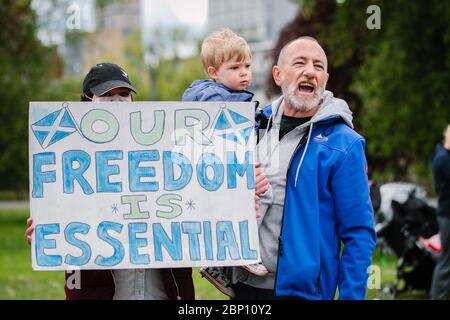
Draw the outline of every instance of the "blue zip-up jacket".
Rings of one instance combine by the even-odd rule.
[[[327,92],[327,107],[322,107],[306,126],[305,133],[292,157],[287,171],[286,190],[281,230],[278,248],[278,261],[275,282],[276,296],[295,296],[312,300],[333,299],[338,287],[340,299],[364,299],[367,287],[368,271],[376,242],[373,219],[373,211],[370,200],[367,173],[367,164],[364,152],[365,140],[352,129],[351,115],[347,117],[344,111],[332,111],[333,107],[339,99],[333,98],[331,93]],[[269,127],[272,119],[272,105],[264,108],[258,117],[258,126]]]
[[[182,101],[218,101],[241,102],[250,102],[253,97],[253,93],[245,90],[233,90],[227,87],[220,83],[215,82],[211,80],[195,80],[184,93],[182,97]]]
[[[446,149],[440,142],[436,147],[434,156],[432,160],[432,169],[435,187],[435,190],[438,195],[438,216],[446,218],[450,218],[450,150]]]

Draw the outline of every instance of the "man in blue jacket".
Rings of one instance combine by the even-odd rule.
[[[297,298],[317,300],[334,298],[338,289],[340,299],[364,299],[367,286],[368,270],[376,243],[376,236],[373,223],[373,213],[369,193],[364,139],[353,130],[351,111],[345,101],[333,97],[332,93],[325,90],[328,78],[326,54],[317,41],[309,37],[302,37],[287,44],[281,51],[277,65],[273,67],[273,76],[277,85],[281,87],[283,95],[262,111],[258,120],[260,141],[258,145],[259,159],[270,182],[270,189],[262,196],[260,210],[264,217],[258,220],[261,256],[262,261],[269,271],[268,275],[261,277],[236,269],[233,276],[235,299],[256,299]]]

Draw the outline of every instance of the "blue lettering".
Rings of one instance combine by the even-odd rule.
[[[171,240],[160,223],[153,223],[153,238],[155,254],[155,260],[159,261],[163,261],[162,246],[164,246],[169,254],[173,260],[182,260],[182,248],[181,237],[180,222],[171,222],[171,232],[174,240]]]
[[[246,172],[247,176],[247,189],[254,189],[254,167],[252,159],[252,152],[248,151],[245,154],[245,162],[241,165],[238,161],[235,152],[227,152],[227,171],[228,185],[228,189],[236,189],[236,173],[242,178]]]
[[[240,236],[241,246],[241,250],[243,259],[249,260],[253,260],[257,259],[257,254],[256,250],[251,249],[250,246],[249,238],[248,225],[248,220],[243,221],[239,222]]]
[[[60,225],[56,223],[52,224],[37,225],[35,229],[35,242],[36,240],[35,250],[36,262],[38,266],[54,267],[62,265],[62,257],[59,255],[45,255],[45,249],[56,249],[56,241],[53,239],[44,239],[48,235],[55,234],[59,234],[60,230]]]
[[[74,265],[79,266],[84,265],[90,261],[91,255],[91,249],[89,244],[76,238],[74,234],[78,233],[86,235],[89,231],[90,227],[88,224],[76,222],[72,222],[66,226],[64,233],[66,241],[70,244],[79,248],[83,252],[79,257],[75,257],[69,254],[65,258],[65,263],[69,265]]]
[[[33,183],[32,198],[43,198],[43,184],[47,183],[56,182],[56,173],[54,170],[48,171],[41,171],[43,165],[55,164],[55,152],[44,152],[46,153],[34,154],[33,157]]]
[[[62,157],[63,173],[63,185],[64,193],[70,194],[74,193],[74,181],[77,180],[83,190],[84,194],[92,194],[93,192],[92,188],[84,177],[83,174],[88,168],[90,164],[90,158],[89,154],[83,151],[79,150],[73,150],[64,152]],[[77,162],[79,166],[76,170],[73,166],[73,162]]]
[[[179,190],[185,187],[189,182],[192,176],[192,166],[189,162],[188,158],[182,154],[174,152],[166,151],[163,154],[164,178],[164,189],[168,191],[172,191]],[[181,174],[179,178],[175,180],[174,174],[174,170],[173,166],[174,164],[178,165],[181,170]]]
[[[196,222],[186,221],[182,223],[182,232],[188,234],[189,242],[189,252],[191,261],[197,261],[201,259],[200,254],[200,252],[198,234],[201,233],[201,226],[200,222]]]
[[[138,249],[141,247],[147,247],[147,238],[140,238],[136,237],[136,233],[143,233],[147,232],[147,223],[130,223],[128,226],[129,237],[130,259],[130,263],[138,265],[138,264],[147,265],[151,262],[148,254],[140,255]]]
[[[239,251],[238,246],[233,228],[232,221],[219,221],[216,226],[217,242],[217,260],[226,260],[226,248],[228,248],[230,256],[234,260],[240,259]]]
[[[207,260],[213,260],[213,256],[212,239],[211,222],[209,221],[204,221],[203,223],[203,227],[205,252],[205,256]]]
[[[120,169],[118,165],[109,165],[108,160],[123,160],[123,152],[119,150],[112,150],[110,151],[104,151],[96,152],[96,168],[97,188],[97,192],[103,192],[120,193],[122,190],[122,186],[121,182],[117,182],[111,183],[108,176],[120,174]]]
[[[214,191],[218,189],[222,185],[224,178],[224,167],[220,160],[216,155],[209,153],[204,153],[200,158],[197,167],[197,178],[199,183],[205,190],[210,191]],[[212,179],[209,179],[207,175],[207,168],[210,167],[213,169],[214,174]]]
[[[98,238],[105,241],[113,247],[114,251],[113,255],[109,257],[106,257],[99,255],[96,257],[95,262],[97,265],[110,267],[119,264],[123,260],[124,256],[124,247],[120,241],[112,237],[108,234],[108,230],[112,230],[118,233],[122,232],[123,225],[118,223],[110,222],[105,221],[99,224],[97,231]]]
[[[128,156],[129,160],[129,187],[131,192],[153,192],[158,191],[159,187],[158,182],[142,182],[141,179],[143,177],[155,177],[155,167],[139,167],[140,162],[145,161],[157,161],[160,159],[158,150],[150,150],[148,151],[133,151],[129,152]]]

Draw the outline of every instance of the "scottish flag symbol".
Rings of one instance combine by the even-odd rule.
[[[254,128],[253,123],[247,118],[225,107],[223,107],[216,118],[214,127],[213,134],[221,137],[225,139],[230,140],[243,145],[247,144],[248,141]]]
[[[32,130],[35,136],[39,143],[42,147],[44,149],[62,139],[68,136],[77,131],[77,127],[73,117],[67,107],[65,107],[49,114],[43,118],[32,124]]]

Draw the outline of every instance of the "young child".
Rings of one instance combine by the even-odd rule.
[[[253,93],[245,90],[252,82],[251,61],[251,54],[250,49],[246,41],[241,37],[237,35],[229,29],[225,29],[222,31],[213,33],[203,41],[201,51],[201,59],[205,70],[210,80],[197,80],[192,83],[183,95],[183,101],[224,101],[247,102],[251,101],[253,97]],[[217,288],[223,293],[232,297],[234,296],[234,291],[230,286],[230,282],[224,272],[225,267],[202,267],[200,270],[201,275],[207,279]],[[251,273],[262,276],[269,272],[262,263],[242,266]]]

